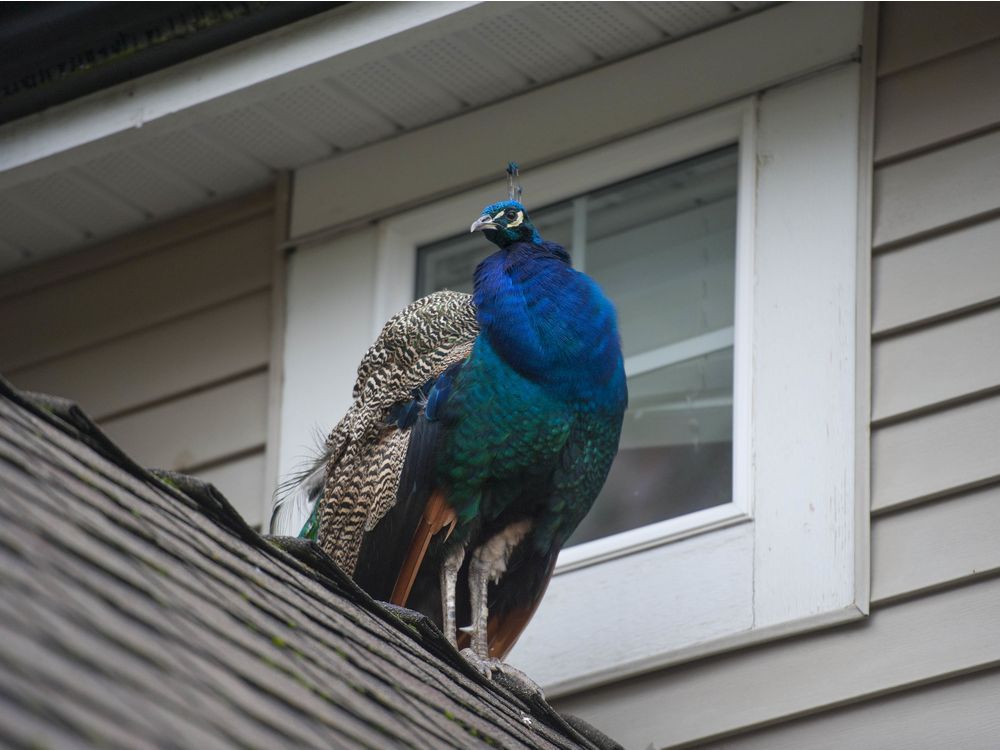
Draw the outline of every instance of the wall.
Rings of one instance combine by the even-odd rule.
[[[738,748],[994,748],[1000,727],[1000,696],[1000,544],[1000,251],[1000,56],[1000,7],[993,4],[892,3],[880,7],[875,129],[872,284],[872,612],[865,622],[720,656],[563,699],[556,706],[579,714],[629,746]]]
[[[327,242],[296,248],[289,258],[287,272],[288,308],[284,347],[285,355],[281,410],[279,476],[286,477],[300,469],[315,457],[326,436],[351,404],[357,366],[373,340],[373,296],[376,250],[376,229],[366,228]]]
[[[265,504],[265,459],[270,383],[273,253],[276,235],[273,193],[269,190],[85,250],[0,277],[0,372],[21,388],[60,395],[77,401],[125,451],[147,466],[187,471],[216,484],[253,525],[263,520]]]

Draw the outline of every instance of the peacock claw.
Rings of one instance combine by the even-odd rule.
[[[538,685],[522,671],[498,659],[480,657],[472,648],[464,648],[460,653],[470,665],[488,679],[506,688],[522,699],[529,700],[536,698],[544,701],[544,693]]]

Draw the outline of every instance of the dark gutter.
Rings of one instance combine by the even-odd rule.
[[[61,2],[47,3],[7,2],[0,5],[0,124],[141,76],[348,3],[340,2],[201,2],[194,3],[88,2]]]

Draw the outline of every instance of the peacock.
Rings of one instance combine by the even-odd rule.
[[[617,449],[628,397],[615,309],[592,279],[572,269],[566,249],[541,238],[522,202],[515,163],[507,166],[508,199],[488,205],[470,227],[499,248],[475,269],[473,294],[441,291],[419,299],[389,320],[360,363],[350,408],[330,434],[319,457],[291,493],[275,502],[271,533],[313,538],[372,597],[420,612],[436,622],[453,645],[488,674],[506,656],[536,610],[551,577],[559,551],[591,507],[605,481]]]

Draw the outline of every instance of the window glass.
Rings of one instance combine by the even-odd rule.
[[[617,306],[630,395],[618,456],[601,496],[568,544],[582,542],[732,501],[732,421],[737,149],[734,145],[553,205],[531,209],[532,219],[542,236],[569,249],[575,266],[593,277]],[[465,234],[418,248],[417,296],[441,289],[471,292],[474,266],[494,249],[480,234]]]

